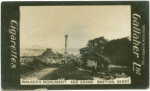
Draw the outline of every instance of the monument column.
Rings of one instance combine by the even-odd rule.
[[[63,54],[68,54],[67,51],[67,41],[68,35],[65,35],[65,53]]]

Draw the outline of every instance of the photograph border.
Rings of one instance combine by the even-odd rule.
[[[148,89],[149,85],[149,1],[52,1],[48,2],[48,1],[43,2],[39,1],[37,2],[33,1],[31,2],[27,1],[26,3],[25,1],[19,2],[15,1],[13,2],[2,2],[1,5],[1,14],[2,18],[1,23],[2,23],[1,28],[2,26],[1,35],[1,81],[2,89],[13,90],[34,90],[39,88],[54,89]],[[22,6],[82,6],[80,5],[90,6],[107,5],[131,5],[131,39],[133,46],[132,44],[133,48],[135,46],[133,42],[134,42],[133,37],[134,30],[133,28],[135,21],[137,18],[137,16],[135,20],[134,14],[138,14],[141,18],[141,20],[137,22],[139,22],[139,26],[141,28],[143,24],[144,26],[145,24],[145,37],[142,37],[142,35],[139,35],[139,37],[138,41],[142,42],[143,46],[139,43],[139,59],[133,52],[132,64],[132,68],[136,67],[135,69],[140,69],[141,70],[136,70],[132,71],[131,82],[131,84],[117,84],[112,85],[106,84],[107,85],[101,84],[95,85],[91,84],[87,85],[33,85],[23,86],[25,85],[20,85],[20,76],[19,72],[20,64],[20,37],[19,33],[20,33],[19,29],[20,19],[20,11],[19,7]],[[14,27],[15,25],[14,31],[16,31],[15,33],[16,39],[14,40],[11,39],[11,34],[9,30],[11,30],[13,25]],[[16,51],[12,52],[10,48],[12,44],[14,47],[15,45]],[[138,66],[134,64],[134,63],[139,64]],[[16,58],[13,61],[12,58]],[[142,57],[144,61],[144,63],[143,64]],[[146,40],[145,41],[145,42],[142,41]],[[139,66],[140,64],[140,68],[139,67]]]

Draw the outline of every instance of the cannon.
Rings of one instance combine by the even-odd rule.
[[[113,77],[115,77],[114,71],[116,73],[124,73],[128,75],[130,75],[131,71],[130,68],[133,67],[129,64],[130,62],[129,58],[131,54],[127,51],[130,51],[131,49],[131,42],[127,39],[129,38],[125,38],[114,40],[109,41],[103,37],[99,37],[92,40],[89,40],[86,46],[80,49],[80,54],[82,54],[82,58],[81,58],[84,65],[83,66],[85,69],[87,66],[88,70],[90,65],[92,69],[92,73],[95,74],[100,71],[103,71],[108,74],[108,75],[113,74]],[[92,64],[94,65],[91,65]]]
[[[97,63],[97,67],[92,67],[92,72],[94,75],[98,73],[96,72],[104,72],[109,76],[109,80],[111,75],[115,78],[116,78],[116,77],[113,71],[111,69],[113,68],[110,67],[111,63],[111,59],[108,58],[96,52],[95,52],[92,54],[96,57],[97,61],[96,59]],[[94,68],[95,68],[95,69],[94,70]]]

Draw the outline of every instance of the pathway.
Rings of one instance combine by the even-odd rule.
[[[23,80],[38,80],[50,73],[55,70],[59,68],[46,68],[44,69],[43,69],[39,71],[33,73],[29,75],[22,78],[20,79]]]

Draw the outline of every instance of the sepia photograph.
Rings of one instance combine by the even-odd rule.
[[[103,6],[20,6],[20,80],[29,80],[21,83],[33,83],[29,81],[32,80],[91,80],[91,81],[84,81],[79,83],[91,83],[92,80],[100,80],[97,83],[103,84],[108,82],[116,84],[112,81],[117,79],[117,83],[131,84],[131,49],[132,45],[131,40],[131,9],[130,5],[105,5]],[[121,81],[122,78],[126,78],[126,80]],[[58,83],[53,81],[52,83]]]
[[[149,89],[149,20],[149,1],[79,1],[34,1],[30,2],[26,1],[21,1],[17,2],[13,1],[11,2],[2,2],[1,5],[1,49],[1,84],[2,90],[83,90],[118,89]]]

